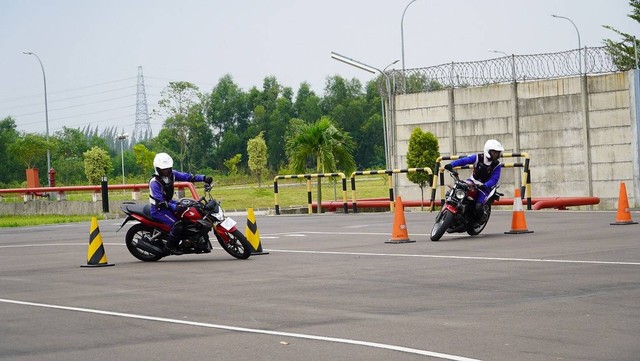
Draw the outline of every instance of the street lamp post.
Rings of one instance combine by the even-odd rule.
[[[417,0],[412,0],[405,6],[401,19],[401,51],[402,65],[403,75],[404,77],[405,66],[404,45],[404,33],[403,29],[404,17],[407,10],[409,6]]]
[[[578,50],[579,70],[580,74],[582,74],[583,73],[582,68],[583,70],[581,51],[581,43],[580,34],[578,29],[576,25],[570,18],[553,14],[551,16],[555,18],[565,19],[571,23],[576,31],[578,40]],[[586,63],[585,65],[585,72],[586,70]]]
[[[389,106],[387,107],[388,113],[388,117],[386,115],[387,111],[385,111],[384,100],[381,101],[384,130],[385,163],[386,169],[390,169],[389,159],[391,158],[388,139],[388,123],[392,126],[393,124],[393,114],[391,110],[391,87],[389,78],[386,73],[386,69],[390,66],[396,64],[399,60],[394,61],[388,65],[382,70],[347,57],[334,52],[332,52],[331,57],[336,60],[343,62],[347,64],[374,74],[377,72],[381,74],[385,78],[385,82],[387,94],[387,98]],[[387,123],[387,117],[389,120]]]
[[[51,172],[51,158],[49,146],[49,130],[48,111],[47,92],[45,71],[42,63],[38,55],[32,52],[23,52],[23,54],[28,55],[33,55],[38,61],[41,67],[42,72],[43,76],[44,86],[45,113],[46,130],[47,152],[47,172]],[[48,186],[51,187],[51,178],[52,177],[48,176]]]
[[[121,141],[121,152],[122,170],[122,174],[123,184],[126,184],[125,177],[124,157],[124,141],[128,138],[128,134],[126,133],[118,135],[117,139]]]

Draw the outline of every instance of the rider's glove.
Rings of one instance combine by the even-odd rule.
[[[182,215],[187,209],[187,207],[181,204],[179,204],[176,206],[176,210],[175,212],[178,216],[182,216]]]
[[[209,176],[203,176],[205,177],[203,179],[204,183],[211,185],[213,181],[213,178]]]
[[[162,210],[169,209],[169,206],[167,202],[161,202],[157,204],[158,209]]]
[[[484,184],[480,184],[479,186],[478,184],[478,189],[486,193],[486,192],[488,189],[488,187]]]
[[[448,171],[453,172],[453,166],[449,163],[450,164],[446,164],[444,167],[444,169]]]

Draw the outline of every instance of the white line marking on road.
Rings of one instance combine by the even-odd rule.
[[[277,253],[288,253],[309,254],[332,255],[362,256],[379,257],[398,257],[421,258],[432,258],[449,259],[470,260],[493,261],[526,262],[559,263],[580,264],[620,265],[640,266],[640,262],[603,261],[575,260],[551,259],[529,258],[486,257],[474,256],[459,256],[439,255],[417,254],[370,253],[360,252],[315,251],[307,250],[293,250],[271,249],[264,249],[267,251]],[[52,244],[7,245],[0,246],[0,249],[7,248],[49,247],[68,246],[88,246],[88,243],[54,243]],[[124,246],[124,243],[104,243],[105,245],[114,246]],[[213,249],[223,249],[219,247],[213,247]]]
[[[0,302],[11,304],[45,308],[110,316],[160,322],[224,330],[231,331],[279,336],[338,343],[383,349],[421,355],[456,361],[481,361],[476,359],[430,351],[394,345],[372,342],[323,336],[258,329],[247,328],[232,326],[189,321],[157,317],[84,308],[56,305],[5,299],[0,298]]]
[[[436,255],[404,254],[369,253],[357,252],[344,252],[322,251],[289,250],[267,249],[267,251],[278,253],[297,253],[316,254],[339,255],[346,255],[365,256],[380,257],[384,256],[389,257],[401,257],[424,258],[460,259],[465,260],[484,260],[499,261],[534,262],[563,263],[588,264],[619,265],[627,265],[640,266],[640,262],[625,262],[603,261],[573,260],[551,259],[539,259],[517,258],[488,257],[470,256],[458,256]]]

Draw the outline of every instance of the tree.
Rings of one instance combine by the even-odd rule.
[[[240,88],[233,80],[231,75],[227,74],[222,77],[214,88],[207,100],[205,108],[206,118],[208,124],[213,127],[215,134],[213,140],[216,147],[220,145],[222,139],[227,131],[234,132],[243,131],[248,126],[249,116],[249,110],[247,102],[247,97]],[[223,159],[229,155],[224,155],[219,159]]]
[[[205,121],[200,115],[201,109],[202,95],[196,85],[188,82],[170,82],[167,88],[160,93],[164,97],[159,101],[159,105],[166,110],[169,115],[164,124],[163,131],[166,127],[170,132],[170,135],[164,134],[177,140],[178,149],[172,149],[177,151],[180,164],[180,169],[184,171],[187,154],[187,149],[191,135],[191,128],[200,120]]]
[[[258,182],[258,187],[261,188],[261,183],[262,177],[264,173],[267,169],[267,147],[265,141],[263,137],[264,132],[260,132],[258,136],[249,140],[247,144],[248,166],[252,173],[257,176]]]
[[[107,176],[113,169],[113,165],[108,152],[95,146],[84,153],[84,163],[85,173],[90,184],[99,184],[103,176]]]
[[[15,121],[12,117],[7,117],[0,121],[0,164],[3,170],[0,174],[0,184],[7,184],[18,178],[19,170],[19,164],[11,151],[11,146],[18,137]]]
[[[310,123],[320,118],[322,115],[320,107],[320,99],[310,88],[309,83],[303,82],[300,86],[295,99],[294,106],[295,114],[298,118],[303,119],[307,122]]]
[[[29,133],[25,134],[20,135],[10,147],[10,152],[22,163],[28,168],[32,168],[36,159],[43,158],[46,156],[47,150],[50,145],[43,136]]]
[[[626,70],[634,68],[636,67],[635,58],[635,49],[638,45],[634,42],[638,41],[633,35],[622,32],[609,25],[603,25],[604,28],[611,30],[622,37],[622,41],[615,41],[608,39],[602,40],[608,52],[612,55],[614,63],[618,68],[620,70]],[[640,0],[630,0],[629,3],[632,9],[628,17],[640,23]]]
[[[224,161],[224,165],[226,166],[229,171],[229,175],[234,175],[238,174],[238,165],[241,161],[242,157],[242,154],[237,154],[232,157]]]
[[[423,132],[421,128],[417,127],[412,132],[409,141],[407,156],[407,166],[410,168],[416,168],[431,167],[439,156],[439,151],[438,140],[435,135],[429,132]],[[424,188],[430,185],[432,181],[432,176],[424,172],[414,172],[407,174],[408,179],[419,186],[421,190],[422,207],[424,202]]]
[[[352,154],[354,146],[352,138],[346,133],[336,127],[331,119],[327,117],[321,117],[316,123],[302,127],[299,133],[297,134],[287,142],[287,146],[291,155],[290,161],[293,172],[302,173],[306,170],[307,160],[310,158],[315,161],[317,173],[334,172],[341,168],[346,174],[350,174],[355,168],[355,162]],[[317,189],[318,195],[318,212],[321,211],[322,194],[321,187],[321,178],[317,178],[318,185]]]
[[[55,152],[52,153],[53,163],[52,167],[56,170],[56,185],[69,184],[76,184],[84,181],[83,175],[80,170],[83,169],[83,153],[90,149],[89,143],[90,139],[78,129],[63,127],[63,129],[56,132],[51,139],[56,143]],[[97,136],[92,136],[99,139]]]
[[[133,146],[133,150],[136,162],[142,174],[153,172],[153,160],[155,156],[155,153],[147,149],[145,145],[139,143]]]

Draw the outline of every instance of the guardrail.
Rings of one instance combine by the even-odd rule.
[[[276,215],[280,215],[280,209],[278,195],[278,179],[296,179],[303,178],[307,180],[307,189],[308,209],[308,213],[312,214],[313,209],[312,205],[311,184],[311,178],[335,177],[339,177],[338,176],[342,178],[343,196],[343,205],[344,213],[347,215],[348,211],[347,194],[346,177],[344,173],[339,172],[337,173],[327,173],[309,174],[287,175],[279,175],[274,178],[274,185],[275,209]],[[318,213],[320,213],[321,207],[318,208]]]
[[[31,196],[47,196],[52,193],[54,193],[60,196],[59,200],[64,200],[64,194],[68,192],[92,192],[99,195],[102,191],[102,185],[91,185],[89,186],[73,186],[51,187],[14,188],[12,189],[0,189],[0,201],[4,194],[16,194],[23,195],[26,203]],[[107,190],[131,190],[134,192],[139,191],[142,189],[148,189],[148,184],[119,184],[107,185]],[[198,199],[199,197],[196,189],[192,183],[188,182],[177,182],[173,185],[179,189],[189,188],[193,199]]]
[[[399,173],[428,172],[427,173],[433,176],[433,171],[427,167],[422,168],[412,168],[400,169],[382,170],[360,171],[356,171],[352,173],[350,179],[351,179],[352,199],[352,206],[354,213],[357,213],[356,188],[355,177],[362,175],[370,175],[387,174],[389,181],[389,203],[390,211],[393,212],[395,205],[395,199],[393,187],[393,180],[392,175]]]

